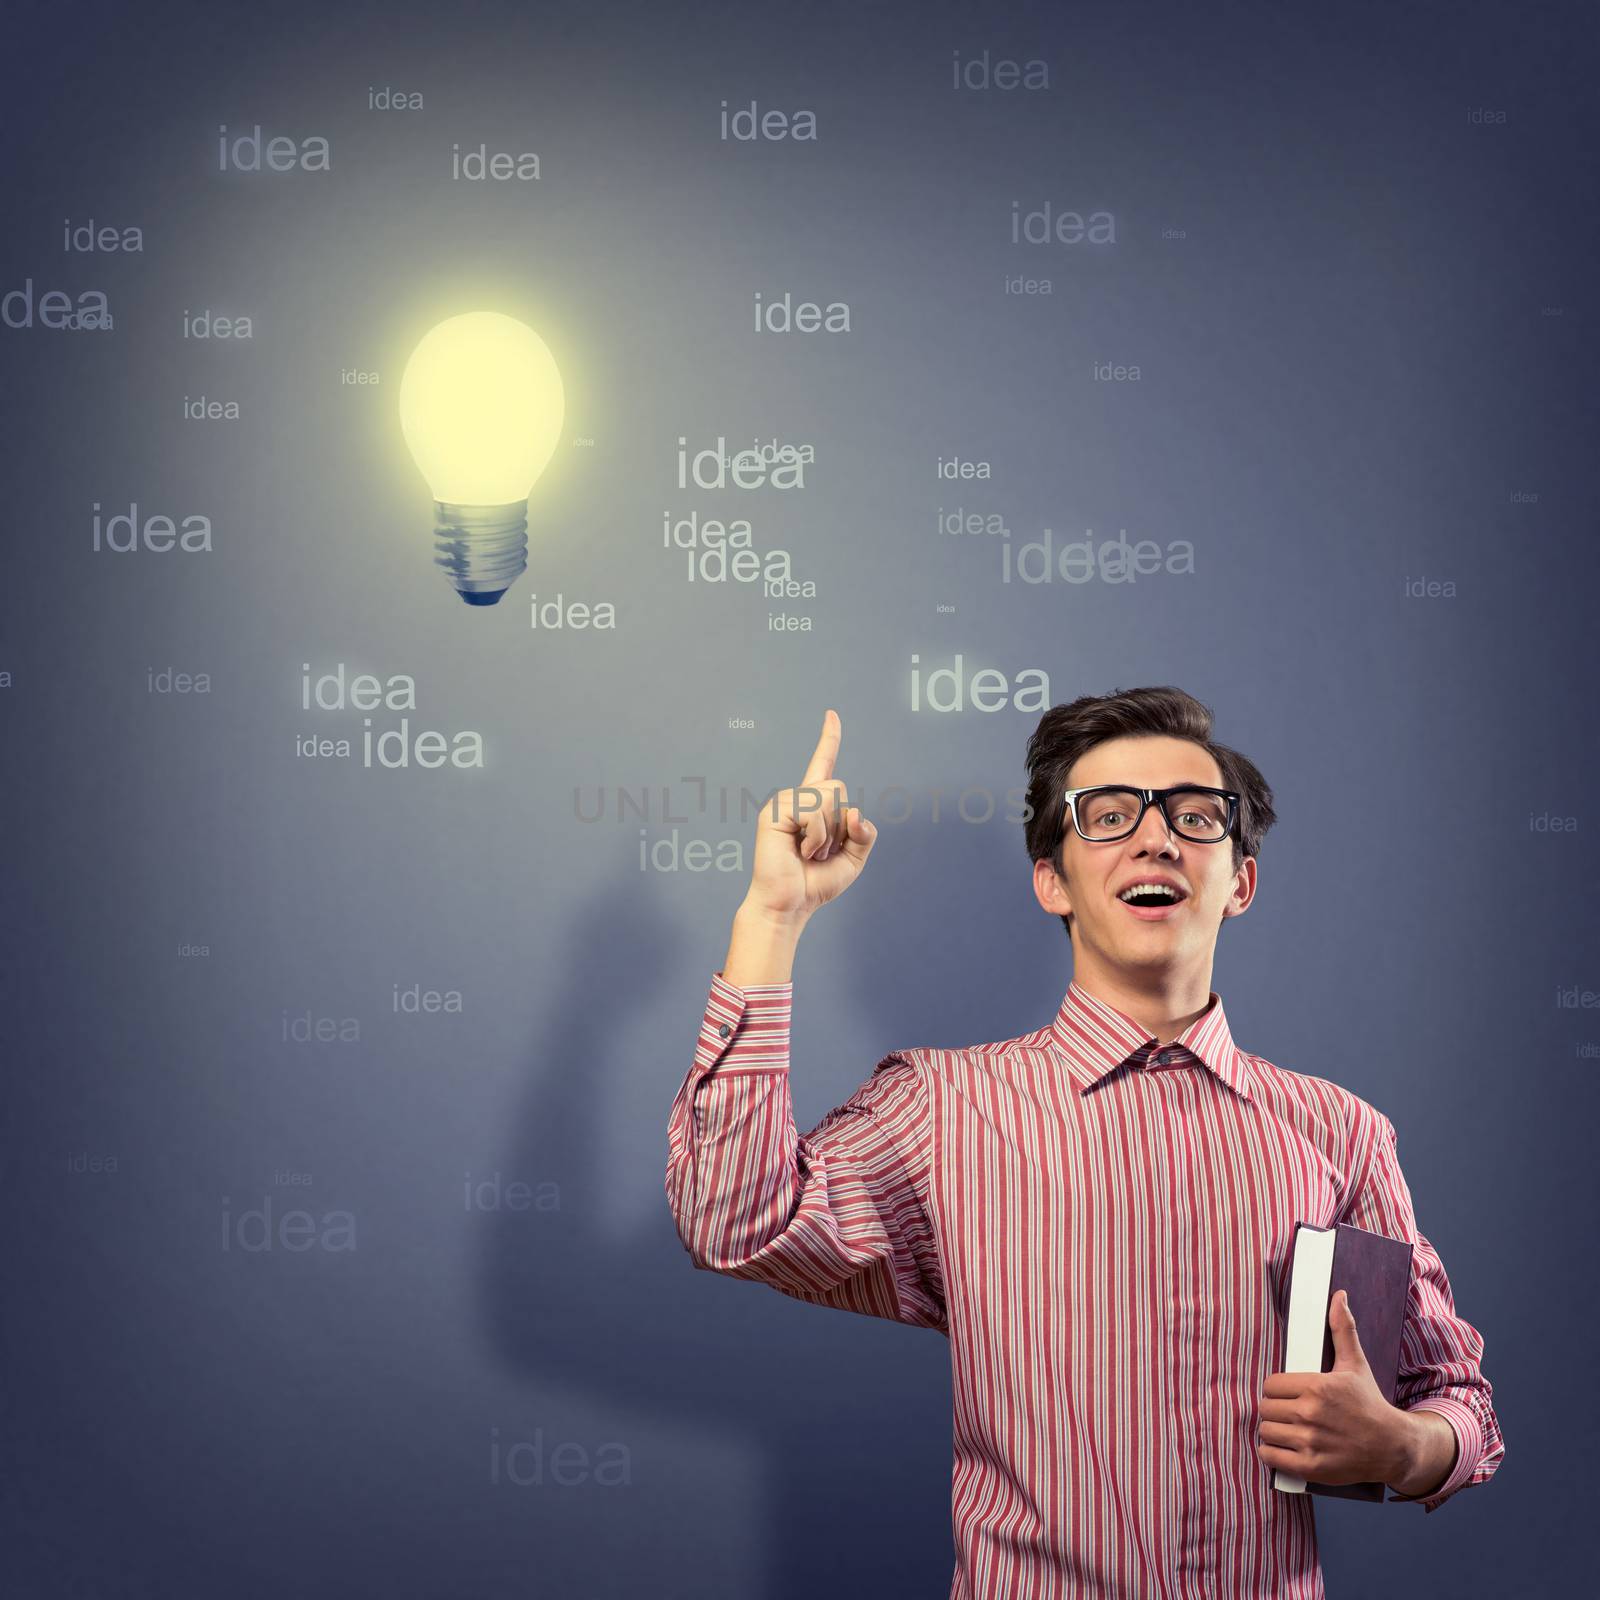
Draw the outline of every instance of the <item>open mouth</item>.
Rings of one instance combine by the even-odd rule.
[[[1140,920],[1155,921],[1164,920],[1174,915],[1188,898],[1182,891],[1169,887],[1148,886],[1136,889],[1119,897],[1119,902]]]

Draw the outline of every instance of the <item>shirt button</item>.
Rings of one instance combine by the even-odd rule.
[[[719,1025],[718,1033],[721,1037],[726,1038],[731,1034],[732,1029],[728,1024],[724,1023]]]

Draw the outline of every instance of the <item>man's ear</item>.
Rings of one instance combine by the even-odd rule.
[[[1033,863],[1033,884],[1036,897],[1043,908],[1054,915],[1066,915],[1072,913],[1071,897],[1064,879],[1057,872],[1052,858],[1040,858]]]
[[[1254,899],[1257,883],[1257,863],[1255,858],[1245,857],[1236,873],[1233,891],[1223,913],[1224,920],[1243,913]]]

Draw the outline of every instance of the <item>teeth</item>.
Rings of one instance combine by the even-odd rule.
[[[1179,898],[1178,892],[1168,885],[1157,883],[1131,885],[1119,894],[1119,899],[1126,901],[1136,894],[1145,893],[1160,893],[1175,901]]]

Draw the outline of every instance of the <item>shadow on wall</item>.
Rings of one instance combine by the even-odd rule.
[[[764,1453],[773,1500],[765,1509],[763,1596],[947,1592],[954,1559],[949,1520],[950,1425],[949,1346],[937,1333],[797,1301],[766,1286],[695,1270],[676,1234],[664,1191],[667,1109],[691,1061],[703,994],[726,949],[724,934],[690,987],[665,993],[683,936],[634,876],[595,900],[572,928],[563,967],[544,976],[555,1007],[548,1031],[530,1047],[528,1084],[503,1170],[572,1175],[557,1225],[529,1234],[526,1215],[495,1216],[479,1277],[489,1336],[505,1366],[531,1381],[559,1376],[653,1421],[681,1418],[699,1434],[720,1428],[738,1448]],[[581,1186],[604,1183],[598,1107],[611,1101],[600,1075],[619,1068],[597,1046],[621,1004],[634,1013],[667,1013],[648,1109],[660,1127],[651,1158],[655,1210],[630,1238],[601,1228]],[[837,965],[848,977],[847,1010],[876,1019],[863,1032],[905,1048],[959,1017],[945,1042],[971,1042],[975,1005],[993,1006],[993,988],[941,1000],[929,993],[919,953],[873,934],[860,907],[826,909],[839,919],[827,937],[846,943]],[[1025,878],[1015,839],[980,828],[939,831],[947,887],[996,882],[998,852],[1008,843]],[[932,896],[909,828],[903,849],[878,850],[859,887],[892,907]],[[956,971],[979,972],[997,959],[992,928],[969,914],[951,946],[940,939],[939,960]],[[807,1006],[822,1004],[800,972],[797,976],[797,1035]],[[1019,925],[1017,939],[1059,962],[1054,943]],[[865,1050],[841,1102],[876,1063]],[[1008,981],[1037,996],[1035,982],[1012,966]],[[626,974],[622,998],[596,981]],[[959,946],[987,938],[988,962]],[[796,1107],[802,1132],[821,1118]]]

